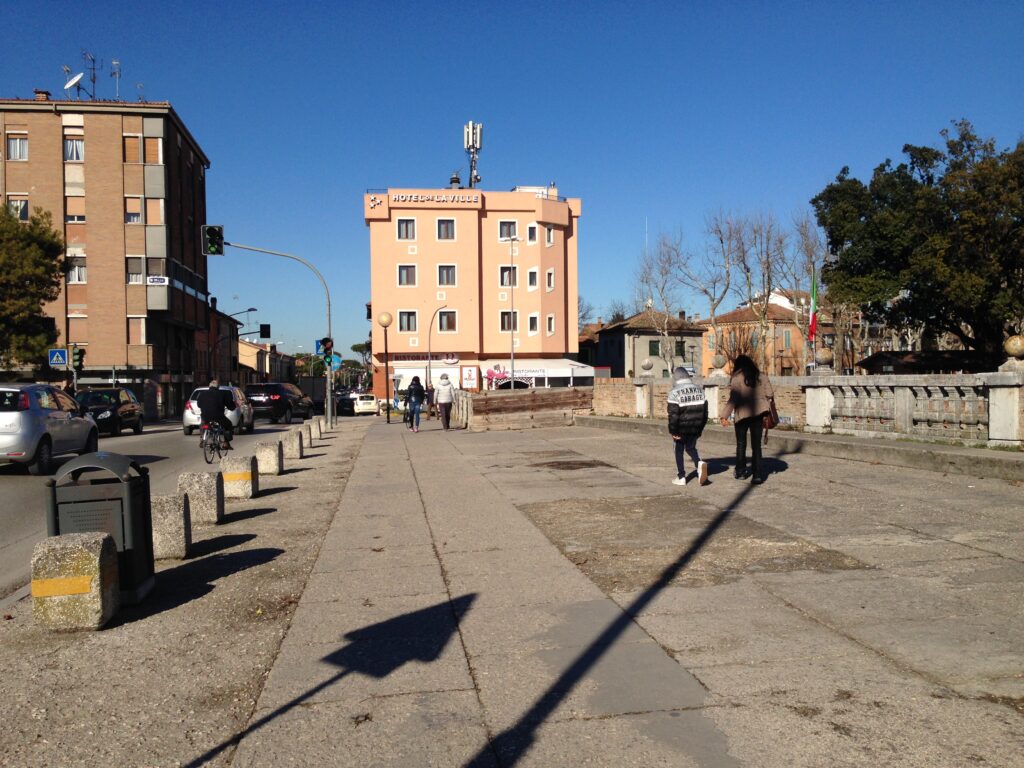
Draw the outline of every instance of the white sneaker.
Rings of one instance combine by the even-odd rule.
[[[708,482],[708,464],[704,461],[698,461],[698,477],[699,485],[706,485]]]
[[[686,486],[686,481],[685,477],[678,477],[672,481],[672,484],[680,486]]]

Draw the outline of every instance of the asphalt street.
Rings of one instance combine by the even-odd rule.
[[[34,545],[46,535],[45,507],[47,478],[28,475],[21,467],[10,465],[0,468],[0,580],[0,600],[28,582],[31,555]],[[167,494],[176,492],[178,474],[188,471],[203,471],[207,466],[198,445],[198,432],[186,438],[179,421],[147,425],[141,436],[126,432],[117,437],[100,436],[99,449],[128,455],[150,470],[151,494]],[[243,453],[270,434],[292,428],[258,420],[253,434],[236,434],[234,445],[236,451]],[[65,456],[57,459],[58,466],[75,457]]]

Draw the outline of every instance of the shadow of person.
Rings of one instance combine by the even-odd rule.
[[[476,598],[475,592],[460,597],[349,632],[342,637],[350,643],[324,657],[322,661],[339,668],[337,673],[252,723],[245,729],[188,763],[184,768],[197,768],[230,747],[239,744],[243,738],[349,675],[357,672],[380,680],[409,662],[429,663],[437,660],[457,630],[457,616],[465,615]]]

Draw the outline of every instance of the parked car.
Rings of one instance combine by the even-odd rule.
[[[0,464],[14,463],[28,466],[31,474],[48,475],[54,471],[53,456],[69,453],[85,454],[97,451],[98,427],[69,394],[48,385],[11,383],[0,385]]]
[[[358,394],[353,398],[353,409],[354,415],[365,414],[363,413],[377,414],[378,410],[378,402],[376,397],[372,394]]]
[[[252,403],[256,417],[268,418],[275,423],[281,421],[286,424],[291,423],[293,416],[299,415],[305,418],[311,418],[314,414],[314,404],[312,399],[306,395],[294,384],[273,382],[269,383],[251,384],[246,386],[246,393]]]
[[[240,432],[253,432],[255,417],[253,407],[241,389],[232,385],[220,385],[220,390],[226,390],[230,392],[237,406],[235,410],[225,412],[234,429]],[[191,435],[195,429],[201,425],[201,415],[197,403],[198,393],[207,387],[202,387],[194,390],[186,404],[183,420],[183,430],[186,435]]]
[[[354,412],[355,397],[357,397],[357,393],[346,393],[336,398],[337,408],[338,415],[354,415],[355,411]]]
[[[143,432],[143,408],[132,391],[121,387],[82,390],[76,396],[77,402],[95,421],[99,430],[112,436],[119,435],[124,428],[131,427],[136,434]]]

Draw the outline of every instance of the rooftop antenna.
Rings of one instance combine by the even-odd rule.
[[[482,131],[483,127],[482,123],[475,123],[471,121],[464,126],[464,147],[470,157],[469,188],[474,188],[479,183],[481,179],[477,172],[477,166],[478,156],[482,146]]]
[[[135,84],[139,94],[138,99],[141,103],[146,101],[144,94],[144,83],[139,82]]]
[[[111,60],[111,65],[112,69],[110,73],[111,77],[115,78],[115,100],[119,100],[119,84],[121,76],[121,64],[120,60],[115,58]]]
[[[81,92],[85,89],[87,94],[89,92],[81,85],[81,81],[85,74],[81,72],[72,77],[65,83],[64,88],[65,91],[70,91],[71,88],[75,88],[76,92],[76,99],[81,101]]]
[[[82,57],[86,64],[86,69],[91,73],[89,77],[93,92],[89,93],[90,99],[95,99],[96,89],[96,71],[98,66],[102,70],[102,61],[97,62],[97,60],[93,54],[83,48],[82,53]]]

